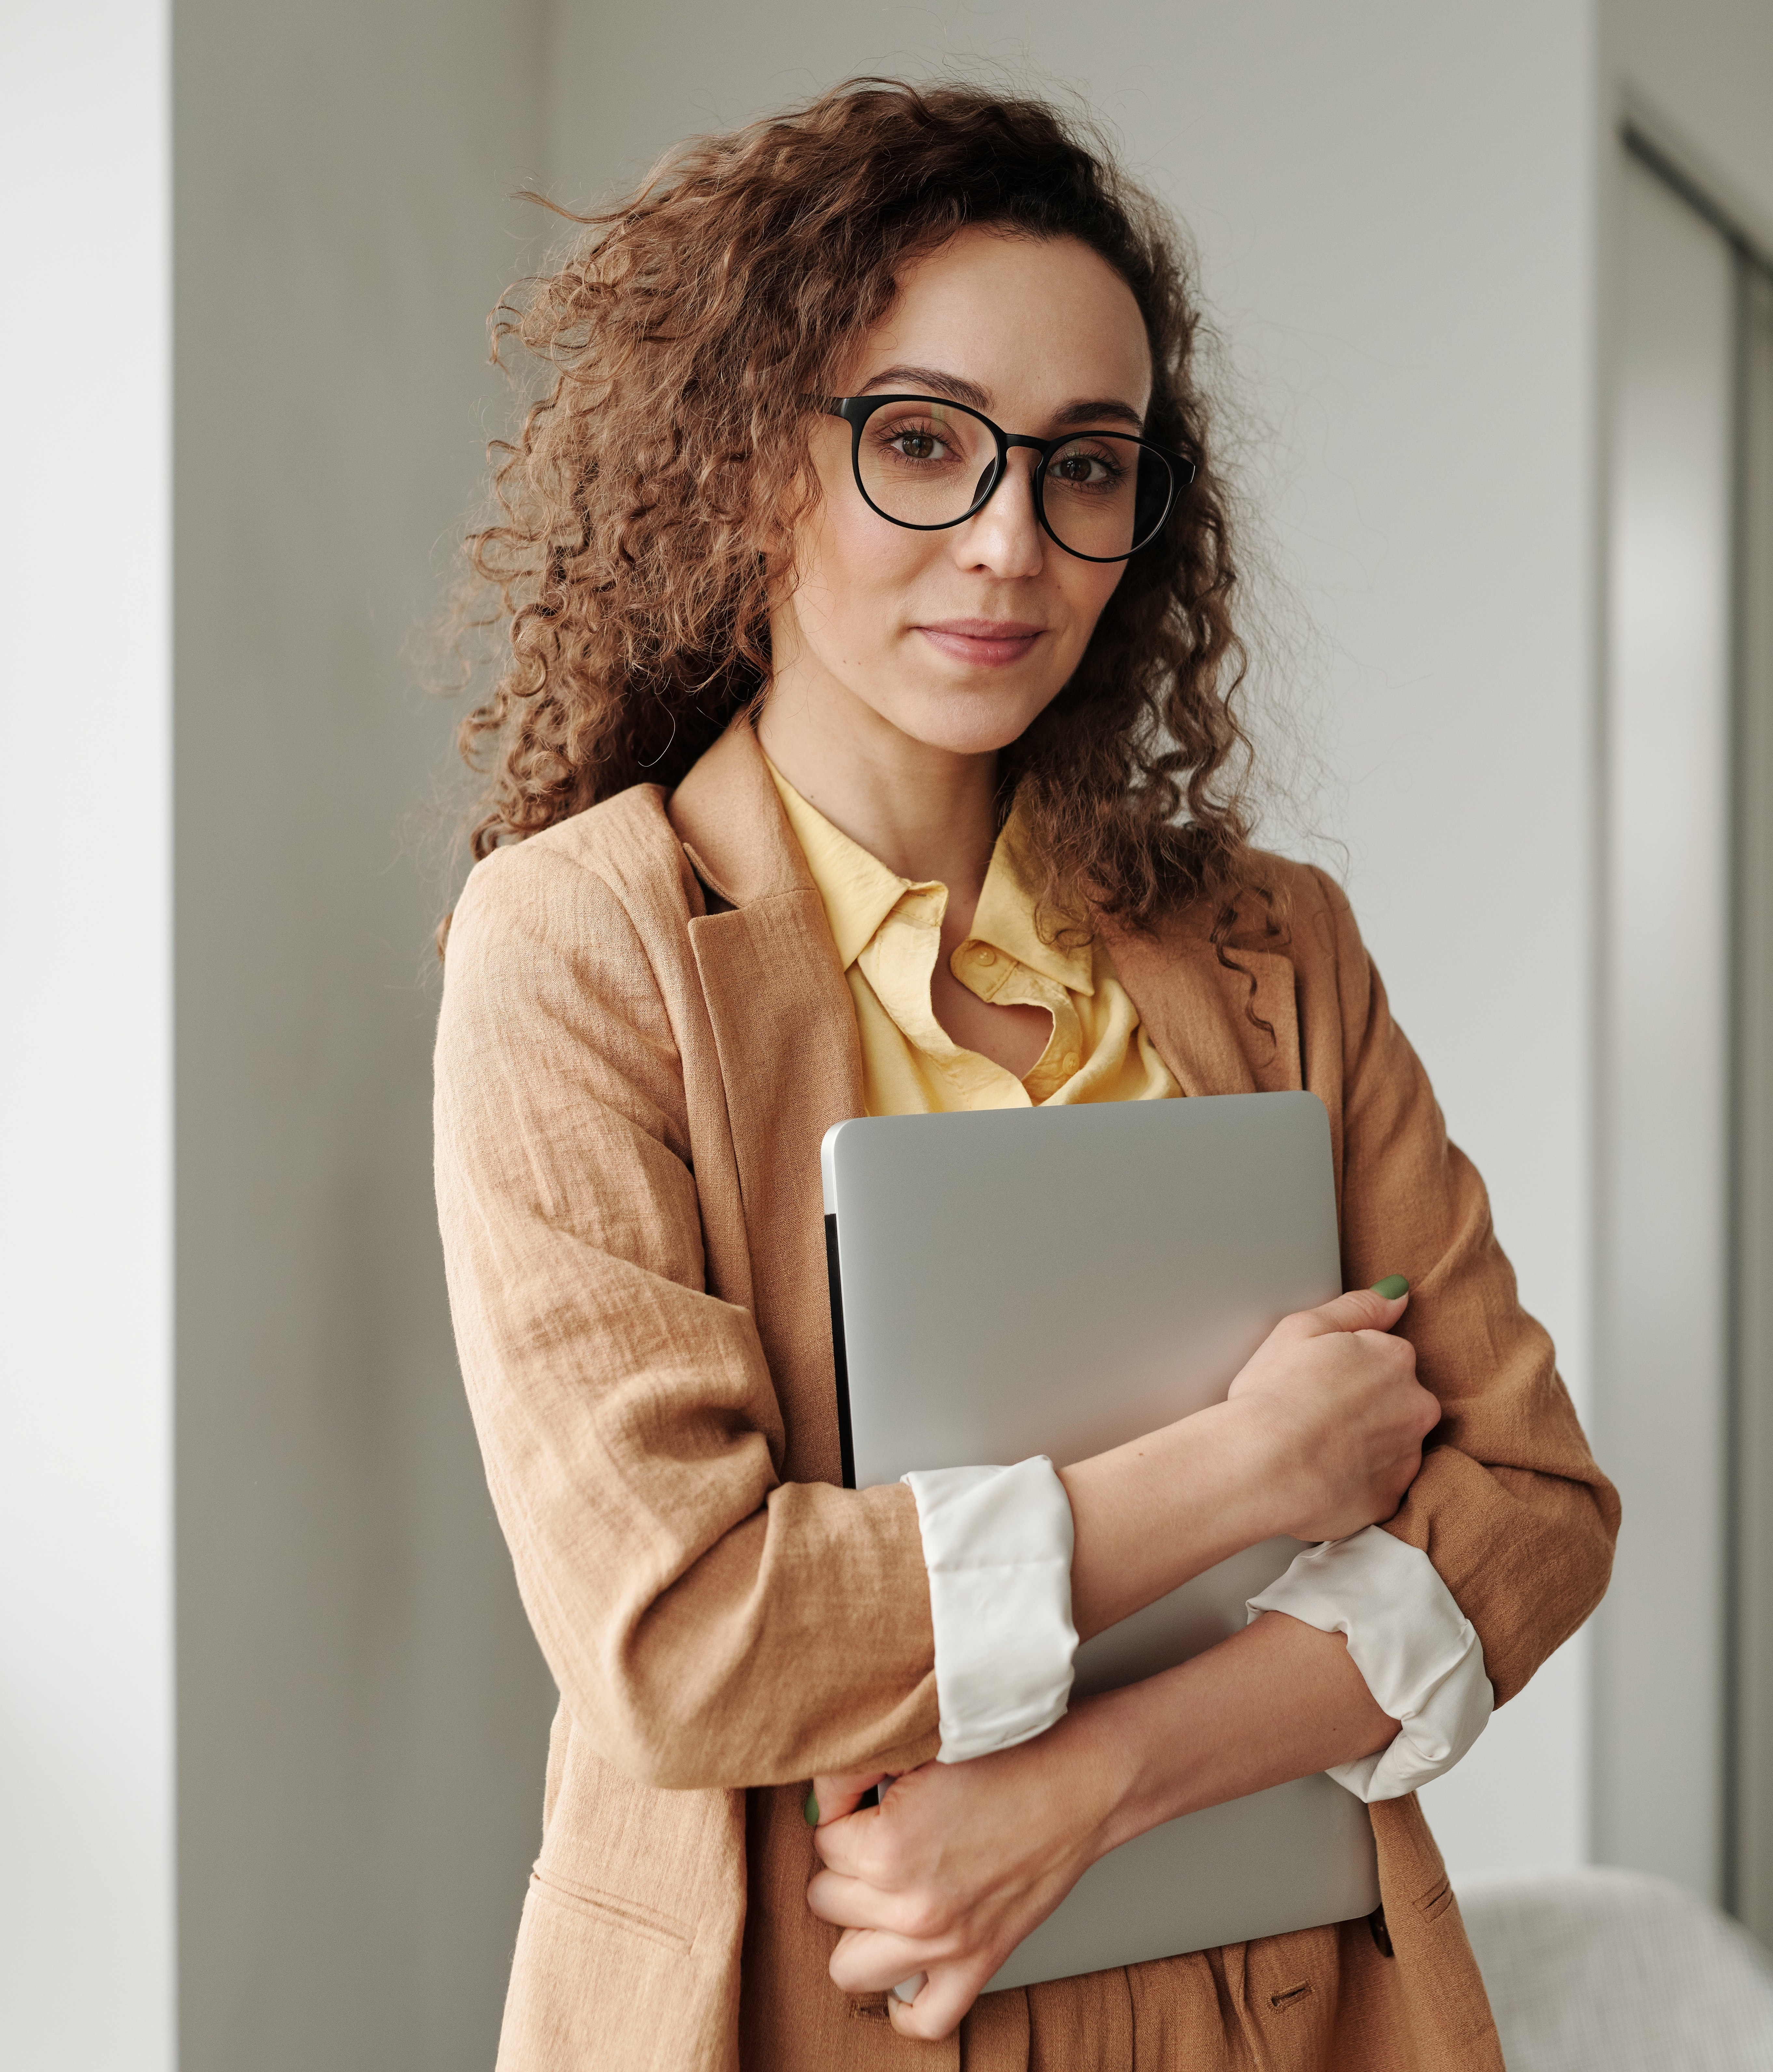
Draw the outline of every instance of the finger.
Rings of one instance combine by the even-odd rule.
[[[896,2032],[909,2038],[938,2041],[950,2035],[969,2012],[989,1975],[981,1973],[977,1966],[937,1966],[930,1971],[915,1996],[907,2002],[894,1994],[888,2001],[889,2015]]]
[[[843,1877],[827,1870],[817,1873],[808,1884],[806,1898],[809,1910],[817,1917],[839,1927],[861,1930],[879,1930],[900,1934],[909,1932],[909,1904],[903,1895],[886,1891],[861,1879]]]
[[[851,1930],[841,1938],[831,1958],[827,1971],[835,1984],[847,1993],[891,1992],[897,1985],[922,1971],[929,1971],[938,1960],[930,1945],[884,1930]]]
[[[867,1792],[887,1781],[886,1773],[858,1773],[817,1777],[812,1781],[807,1806],[809,1823],[816,1826],[843,1818],[853,1811]]]
[[[868,1845],[871,1829],[881,1818],[879,1807],[868,1807],[836,1819],[821,1821],[812,1838],[815,1854],[827,1868],[854,1877],[862,1874],[864,1853]]]
[[[1392,1287],[1402,1281],[1402,1276],[1392,1276],[1373,1289],[1350,1290],[1312,1310],[1302,1313],[1287,1321],[1298,1328],[1299,1335],[1308,1337],[1368,1330],[1386,1331],[1393,1328],[1403,1314],[1409,1300],[1407,1283],[1403,1283],[1401,1292],[1389,1297],[1380,1293],[1379,1289]]]

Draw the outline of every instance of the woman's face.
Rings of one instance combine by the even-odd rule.
[[[850,426],[827,416],[813,426],[811,446],[822,494],[792,541],[797,583],[771,617],[778,688],[822,700],[855,698],[905,734],[932,746],[970,755],[998,750],[1019,737],[1070,678],[1125,564],[1087,562],[1063,551],[1039,526],[1032,497],[1032,450],[1012,448],[1005,478],[982,512],[949,529],[923,532],[897,526],[868,507],[853,479]],[[1143,323],[1131,289],[1101,257],[1072,239],[1042,241],[971,228],[907,271],[897,303],[839,372],[837,393],[926,393],[972,405],[1011,433],[1048,438],[1083,426],[1138,432],[1150,397],[1151,362]]]

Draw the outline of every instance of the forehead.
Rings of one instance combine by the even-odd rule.
[[[860,389],[897,364],[937,368],[974,382],[991,395],[995,410],[1055,411],[1077,397],[1119,398],[1143,413],[1151,385],[1149,347],[1137,302],[1126,282],[1096,253],[1070,237],[1043,240],[971,228],[904,270],[897,300],[880,323],[856,341],[844,372],[846,388]]]

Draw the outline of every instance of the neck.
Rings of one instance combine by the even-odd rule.
[[[831,822],[898,875],[915,881],[938,880],[949,887],[952,902],[970,913],[984,881],[995,839],[999,752],[963,753],[934,746],[905,734],[830,677],[815,687],[791,669],[772,682],[757,730],[765,751],[790,783]]]

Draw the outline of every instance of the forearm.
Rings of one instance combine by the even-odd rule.
[[[1080,1641],[1088,1639],[1218,1563],[1278,1532],[1254,1426],[1235,1405],[1218,1404],[1117,1449],[1058,1470],[1071,1506],[1075,1539],[1071,1567],[1071,1613]]]
[[[1398,1724],[1377,1705],[1340,1635],[1324,1634],[1283,1614],[1270,1613],[1229,1639],[1171,1671],[1076,1706],[1056,1732],[1074,1737],[1066,1764],[1097,1779],[1104,1793],[1102,1852],[1168,1820],[1380,1751],[1394,1738]]]

